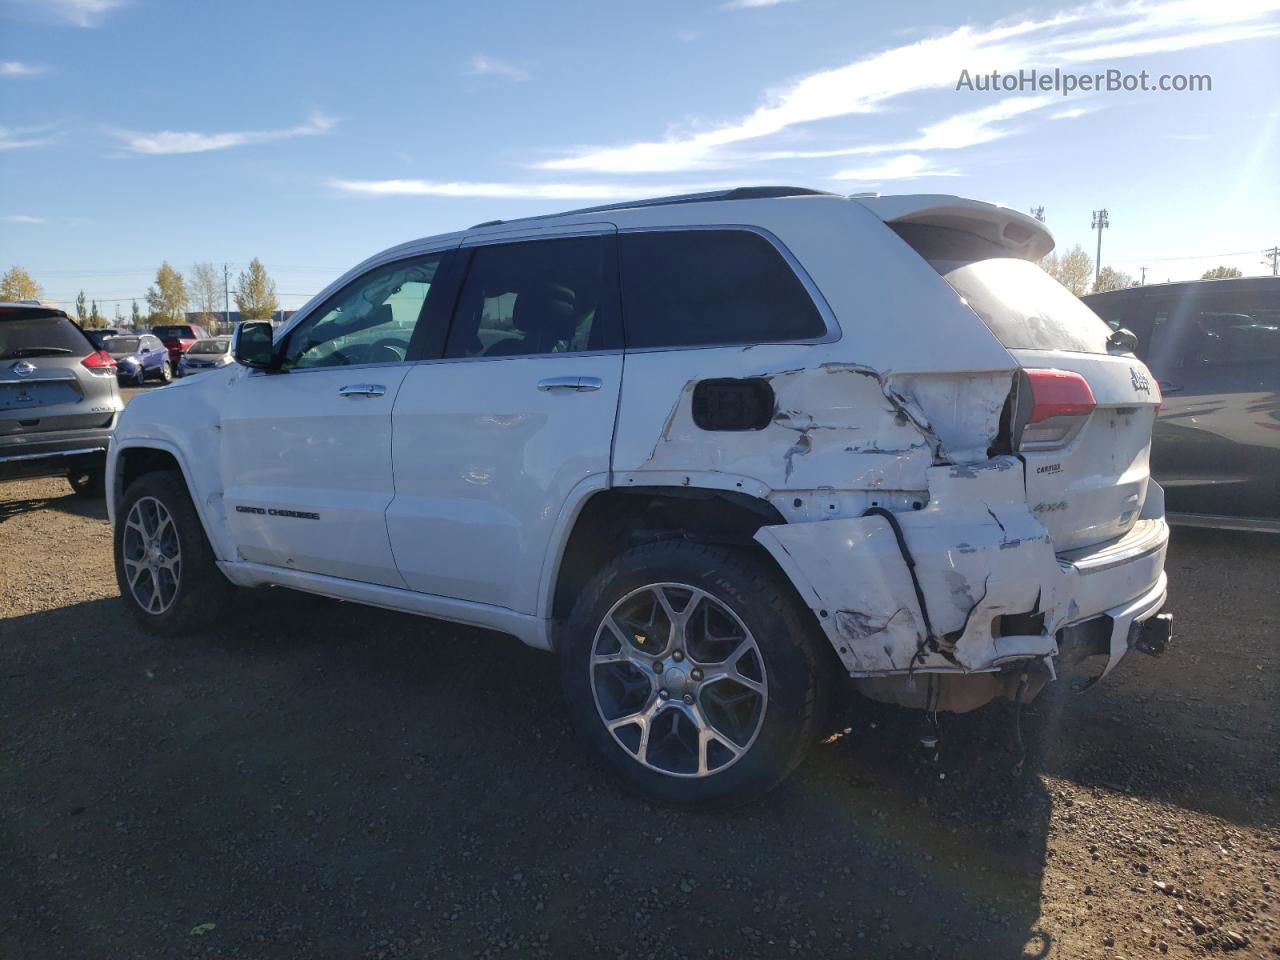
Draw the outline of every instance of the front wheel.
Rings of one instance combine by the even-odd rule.
[[[228,606],[234,588],[217,567],[214,555],[180,473],[172,469],[145,473],[128,487],[117,512],[113,539],[116,576],[121,595],[140,624],[149,631],[164,636],[179,636],[213,626]]]
[[[173,378],[173,373],[171,365],[169,361],[166,361],[161,364],[159,374],[162,384],[168,384]]]
[[[562,680],[573,721],[629,785],[656,800],[685,805],[711,805],[747,800],[777,785],[798,765],[817,736],[831,678],[830,657],[813,622],[773,569],[749,551],[670,540],[626,550],[591,580],[576,604],[561,637]]]

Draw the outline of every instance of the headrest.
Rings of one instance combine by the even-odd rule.
[[[572,338],[576,330],[575,312],[576,298],[573,290],[551,282],[537,282],[529,285],[518,293],[512,317],[513,326],[528,336],[551,340],[567,340]]]

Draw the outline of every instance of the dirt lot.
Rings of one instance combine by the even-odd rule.
[[[0,485],[0,730],[0,956],[7,957],[970,957],[1013,957],[1280,956],[1279,710],[1280,540],[1179,530],[1169,560],[1177,643],[1162,661],[1134,657],[1104,686],[1077,696],[1059,684],[1023,713],[1029,760],[1015,777],[1005,706],[947,721],[937,758],[914,743],[912,716],[861,702],[845,708],[841,734],[822,746],[791,782],[759,804],[730,814],[692,815],[654,808],[619,791],[565,726],[552,658],[493,635],[275,590],[239,596],[227,627],[181,642],[163,642],[136,629],[116,595],[103,504],[75,499],[61,480]]]

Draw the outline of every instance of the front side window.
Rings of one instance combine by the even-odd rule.
[[[717,229],[625,233],[619,239],[623,312],[628,348],[705,346],[817,339],[827,332],[821,315],[801,281],[777,249],[765,238],[750,231]]]
[[[433,281],[445,254],[441,252],[379,266],[351,282],[299,323],[291,332],[284,352],[283,369],[299,369],[403,362],[406,358],[413,333],[424,315]]]
[[[613,285],[608,282],[607,255],[611,238],[591,236],[530,241],[477,247],[473,250],[450,332],[446,355],[453,358],[520,356],[568,353],[617,348],[615,298],[612,294]]]

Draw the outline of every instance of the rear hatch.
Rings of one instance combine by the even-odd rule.
[[[91,341],[60,311],[48,308],[0,306],[0,444],[30,435],[110,426],[118,405],[114,362],[104,353],[97,351]]]
[[[1057,551],[1063,552],[1110,540],[1128,532],[1137,520],[1146,497],[1152,427],[1160,402],[1159,390],[1144,364],[1113,338],[1111,329],[1079,300],[1031,261],[1012,254],[1007,247],[959,229],[917,222],[892,225],[895,231],[925,258],[987,326],[1023,369],[1005,413],[1005,442],[1025,461],[1027,504],[1053,538]]]

